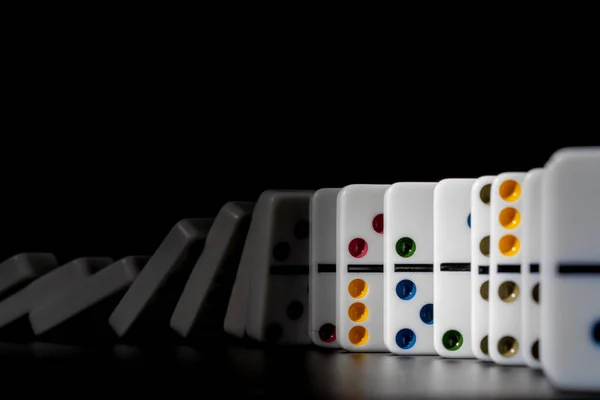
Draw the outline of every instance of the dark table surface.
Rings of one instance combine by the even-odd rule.
[[[20,395],[29,391],[42,393],[46,395],[80,396],[86,392],[130,395],[175,395],[211,398],[234,395],[238,398],[305,398],[309,397],[354,399],[439,397],[448,398],[581,398],[587,394],[561,392],[554,390],[542,373],[525,367],[505,367],[473,360],[453,360],[436,357],[401,357],[388,354],[352,354],[339,351],[324,351],[315,348],[279,347],[268,349],[242,342],[223,341],[203,344],[194,347],[150,345],[144,348],[123,344],[98,347],[57,345],[48,343],[0,344],[0,368],[3,391],[18,390]]]

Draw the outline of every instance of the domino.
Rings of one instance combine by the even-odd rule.
[[[525,239],[523,232],[524,221],[528,217],[524,214],[523,201],[523,181],[526,174],[521,172],[507,172],[498,175],[492,184],[490,252],[490,299],[489,352],[492,360],[498,364],[507,365],[524,365],[521,320],[522,285],[521,280],[522,257],[521,246]]]
[[[374,185],[354,184],[342,188],[337,197],[337,245],[336,277],[337,285],[337,326],[339,334],[337,338],[341,348],[351,352],[387,352],[383,333],[384,315],[383,271],[384,195],[390,185]]]
[[[523,357],[526,365],[535,369],[541,369],[539,354],[540,318],[539,299],[539,286],[540,278],[539,273],[541,249],[541,199],[541,192],[543,177],[543,168],[537,168],[528,172],[523,183],[523,209],[526,217],[523,222],[523,235],[525,239],[522,245],[522,260],[521,277],[523,290],[521,314],[522,340],[524,345],[523,352]]]
[[[106,321],[110,313],[123,294],[132,283],[149,258],[145,256],[129,256],[119,260],[75,284],[67,291],[29,313],[29,321],[35,335],[39,336],[52,334],[62,340],[68,336],[88,341],[112,338],[107,332],[113,333],[109,329]]]
[[[262,193],[257,202],[252,222],[256,227],[252,233],[257,244],[251,247],[245,246],[242,258],[242,263],[252,263],[249,290],[246,333],[251,339],[272,344],[310,344],[311,340],[308,329],[309,213],[310,199],[314,191],[276,191],[270,190]]]
[[[248,305],[248,301],[250,294],[250,280],[254,263],[254,251],[262,245],[261,240],[265,240],[261,235],[262,223],[256,222],[267,218],[267,207],[262,207],[258,208],[255,206],[252,215],[250,224],[231,291],[223,324],[224,331],[228,334],[239,339],[244,339],[246,334]]]
[[[27,316],[28,313],[42,306],[56,297],[67,291],[74,285],[110,264],[113,260],[107,257],[81,257],[54,269],[35,280],[21,290],[6,298],[0,304],[0,328],[4,328],[22,318]]]
[[[436,355],[433,340],[433,326],[434,322],[433,305],[433,202],[436,183],[401,183],[391,185],[385,193],[384,200],[385,230],[383,235],[384,267],[384,341],[388,350],[393,354]]]
[[[564,149],[556,152],[545,165],[542,186],[542,234],[540,274],[541,287],[540,308],[541,314],[540,359],[543,371],[554,387],[565,390],[600,391],[599,373],[600,369],[600,248],[598,239],[600,235],[600,147]]]
[[[491,187],[495,176],[482,176],[474,183],[471,193],[471,318],[472,351],[475,357],[482,361],[491,361],[488,346],[489,320],[489,266],[491,211]]]
[[[177,270],[183,270],[193,246],[201,247],[213,221],[212,219],[193,218],[195,219],[184,219],[175,224],[135,280],[130,286],[114,310],[109,317],[108,322],[117,335],[121,337],[127,334],[134,324],[141,318],[145,321],[155,320],[159,319],[158,314],[153,315],[149,313],[143,314],[152,300],[157,298],[159,291],[167,282]],[[167,313],[171,314],[172,310],[164,310],[164,304],[160,314]],[[154,300],[159,304],[163,301]],[[142,326],[146,324],[138,324]]]
[[[226,310],[227,302],[235,276],[241,252],[247,232],[254,205],[252,202],[228,202],[221,208],[206,238],[204,249],[194,266],[170,319],[170,327],[181,336],[187,338],[192,335],[192,331],[204,334],[222,332],[223,320]]]
[[[6,297],[18,291],[31,282],[41,276],[49,272],[58,266],[57,260],[53,254],[47,253],[23,253],[12,256],[0,264],[0,298]]]
[[[310,213],[310,239],[309,252],[310,256],[309,287],[309,329],[313,344],[327,348],[339,348],[336,338],[336,218],[337,196],[340,190],[339,188],[324,188],[316,191],[311,198],[309,209]]]
[[[436,320],[434,327],[434,345],[437,353],[441,356],[449,358],[474,358],[471,341],[471,228],[471,191],[476,179],[444,179],[437,184],[434,191],[434,311]]]

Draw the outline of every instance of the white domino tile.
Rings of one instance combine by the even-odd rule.
[[[383,327],[384,314],[383,309],[383,240],[384,218],[383,214],[384,194],[389,185],[367,185],[357,184],[344,187],[338,194],[337,211],[337,264],[336,268],[337,286],[337,340],[343,349],[354,352],[388,352],[384,342]]]
[[[523,341],[521,327],[521,304],[524,290],[521,283],[522,245],[524,241],[523,228],[524,221],[527,217],[524,212],[523,203],[523,180],[526,174],[521,172],[507,172],[498,175],[492,185],[491,212],[490,259],[490,328],[488,344],[491,359],[498,364],[507,365],[524,365],[523,352]]]
[[[435,318],[434,331],[434,346],[439,355],[450,358],[474,358],[471,343],[471,275],[470,271],[471,263],[471,235],[470,224],[471,190],[476,179],[444,179],[438,183],[434,191],[434,314]]]
[[[399,182],[391,186],[385,193],[384,202],[385,227],[384,236],[384,340],[389,352],[396,354],[428,355],[436,353],[433,342],[433,195],[436,182]]]
[[[523,222],[523,235],[525,239],[522,248],[522,266],[521,270],[522,286],[524,291],[522,298],[521,320],[524,362],[530,367],[537,369],[541,368],[539,356],[540,315],[539,296],[539,287],[540,277],[539,272],[541,249],[541,189],[543,178],[543,168],[538,168],[528,172],[523,183],[523,206],[526,217]]]
[[[490,361],[488,346],[489,320],[489,274],[490,228],[491,208],[490,203],[492,182],[496,176],[481,176],[474,184],[471,191],[471,306],[472,350],[476,358],[483,361]]]
[[[309,328],[312,342],[317,346],[329,348],[339,348],[336,337],[336,225],[337,195],[341,189],[335,188],[324,188],[316,191],[310,201],[310,252],[309,307]]]
[[[577,148],[560,150],[545,165],[542,186],[542,235],[540,273],[541,283],[540,304],[541,314],[540,359],[545,375],[555,387],[565,390],[600,391],[600,188],[600,148]]]
[[[253,238],[246,239],[248,244],[253,244],[252,248],[245,247],[242,256],[241,264],[252,264],[249,289],[246,332],[249,337],[255,340],[272,344],[310,344],[310,337],[308,330],[309,220],[309,204],[313,191],[282,191],[268,190],[259,197],[255,207],[249,233]]]

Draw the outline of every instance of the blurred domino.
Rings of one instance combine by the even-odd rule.
[[[564,390],[600,391],[600,204],[600,148],[584,148],[562,149],[555,153],[545,166],[542,188],[542,248],[540,269],[541,293],[541,316],[540,359],[545,375],[555,387]]]
[[[256,225],[256,230],[252,232],[258,245],[248,248],[248,244],[244,247],[243,262],[253,264],[250,276],[246,332],[249,337],[260,342],[266,342],[270,344],[307,344],[311,342],[308,327],[309,204],[313,191],[279,191],[269,190],[262,193],[257,202],[252,219],[252,226]]]
[[[28,315],[28,313],[49,302],[54,298],[69,290],[74,285],[113,262],[112,258],[102,257],[84,257],[76,259],[45,274],[9,297],[5,298],[0,304],[0,328],[4,327],[19,319]]]
[[[213,220],[211,219],[194,218],[179,221],[171,230],[131,285],[108,319],[110,325],[119,337],[124,336],[142,315],[148,305],[173,273],[187,261],[186,253],[193,247],[205,239]]]
[[[337,195],[341,189],[335,188],[325,188],[316,191],[312,197],[310,204],[310,264],[309,297],[309,329],[312,341],[316,346],[335,348],[339,347],[336,338],[336,218]]]
[[[524,365],[521,323],[521,305],[522,289],[521,278],[522,258],[521,245],[524,241],[523,230],[523,222],[528,216],[524,214],[522,184],[526,174],[519,172],[507,172],[497,175],[492,185],[491,209],[490,262],[490,282],[489,286],[490,294],[490,314],[489,349],[490,357],[494,362],[505,365]]]
[[[344,350],[356,352],[388,352],[384,342],[383,279],[383,242],[384,220],[383,209],[385,192],[390,185],[370,185],[356,184],[344,187],[338,194],[337,203],[337,264],[336,268],[337,286],[337,319],[338,342]]]
[[[522,262],[521,275],[523,291],[522,297],[522,318],[521,325],[522,329],[523,355],[524,361],[529,367],[537,369],[541,368],[539,357],[540,314],[539,305],[539,275],[541,248],[541,195],[543,172],[542,167],[528,172],[523,183],[523,206],[525,217],[523,224],[523,235],[525,239],[522,248]]]
[[[47,253],[22,253],[13,256],[0,263],[0,298],[6,297],[22,288],[39,277],[49,272],[58,266],[57,260],[53,254]]]
[[[396,354],[411,354],[432,355],[436,353],[433,343],[433,197],[436,183],[402,183],[394,183],[385,193],[384,202],[385,227],[384,236],[384,341],[389,351]]]
[[[470,210],[471,206],[471,191],[476,179],[444,179],[438,183],[434,191],[434,313],[436,321],[434,325],[434,345],[437,352],[440,356],[451,358],[473,358],[471,339],[471,234],[470,226],[471,220]]]
[[[181,294],[170,320],[170,327],[183,337],[189,337],[196,324],[204,333],[221,332],[225,310],[237,269],[239,260],[239,255],[243,246],[254,205],[250,202],[228,202],[220,210],[207,235],[203,252],[197,260]],[[213,329],[216,323],[218,329]]]
[[[97,330],[104,331],[107,326],[106,319],[114,306],[114,300],[111,304],[108,313],[93,312],[95,307],[122,294],[132,283],[149,258],[142,256],[129,256],[121,259],[90,276],[73,285],[71,289],[56,297],[51,301],[46,302],[41,306],[30,313],[29,318],[33,331],[37,335],[41,335],[60,327],[67,325],[66,323],[76,321],[83,313],[92,311],[92,315],[84,319],[85,331],[84,335],[93,335],[95,339],[99,336]],[[78,332],[78,336],[84,333]],[[117,297],[116,302],[121,298]]]
[[[485,361],[490,361],[488,346],[489,318],[489,263],[490,241],[490,228],[491,212],[490,208],[491,192],[491,186],[495,176],[483,176],[476,180],[471,192],[471,306],[472,350],[476,358]]]

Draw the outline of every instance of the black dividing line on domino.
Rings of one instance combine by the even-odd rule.
[[[478,274],[481,275],[489,275],[489,266],[485,265],[480,265],[478,268]]]
[[[321,273],[335,273],[336,271],[336,264],[318,264],[318,272]]]
[[[270,275],[308,275],[309,271],[308,265],[271,265],[270,270]]]
[[[497,272],[500,273],[520,273],[522,267],[518,264],[499,264],[497,267]]]
[[[596,275],[600,274],[600,265],[595,265],[587,264],[589,265],[581,264],[560,264],[558,269],[558,273],[562,275]]]
[[[450,272],[467,272],[471,270],[471,264],[469,263],[441,263],[440,265],[440,269],[441,271]]]
[[[395,264],[394,267],[394,272],[433,272],[433,264]]]
[[[540,268],[539,264],[530,264],[530,273],[539,273],[539,268]]]
[[[347,272],[350,273],[383,273],[383,264],[348,264],[347,268]]]

